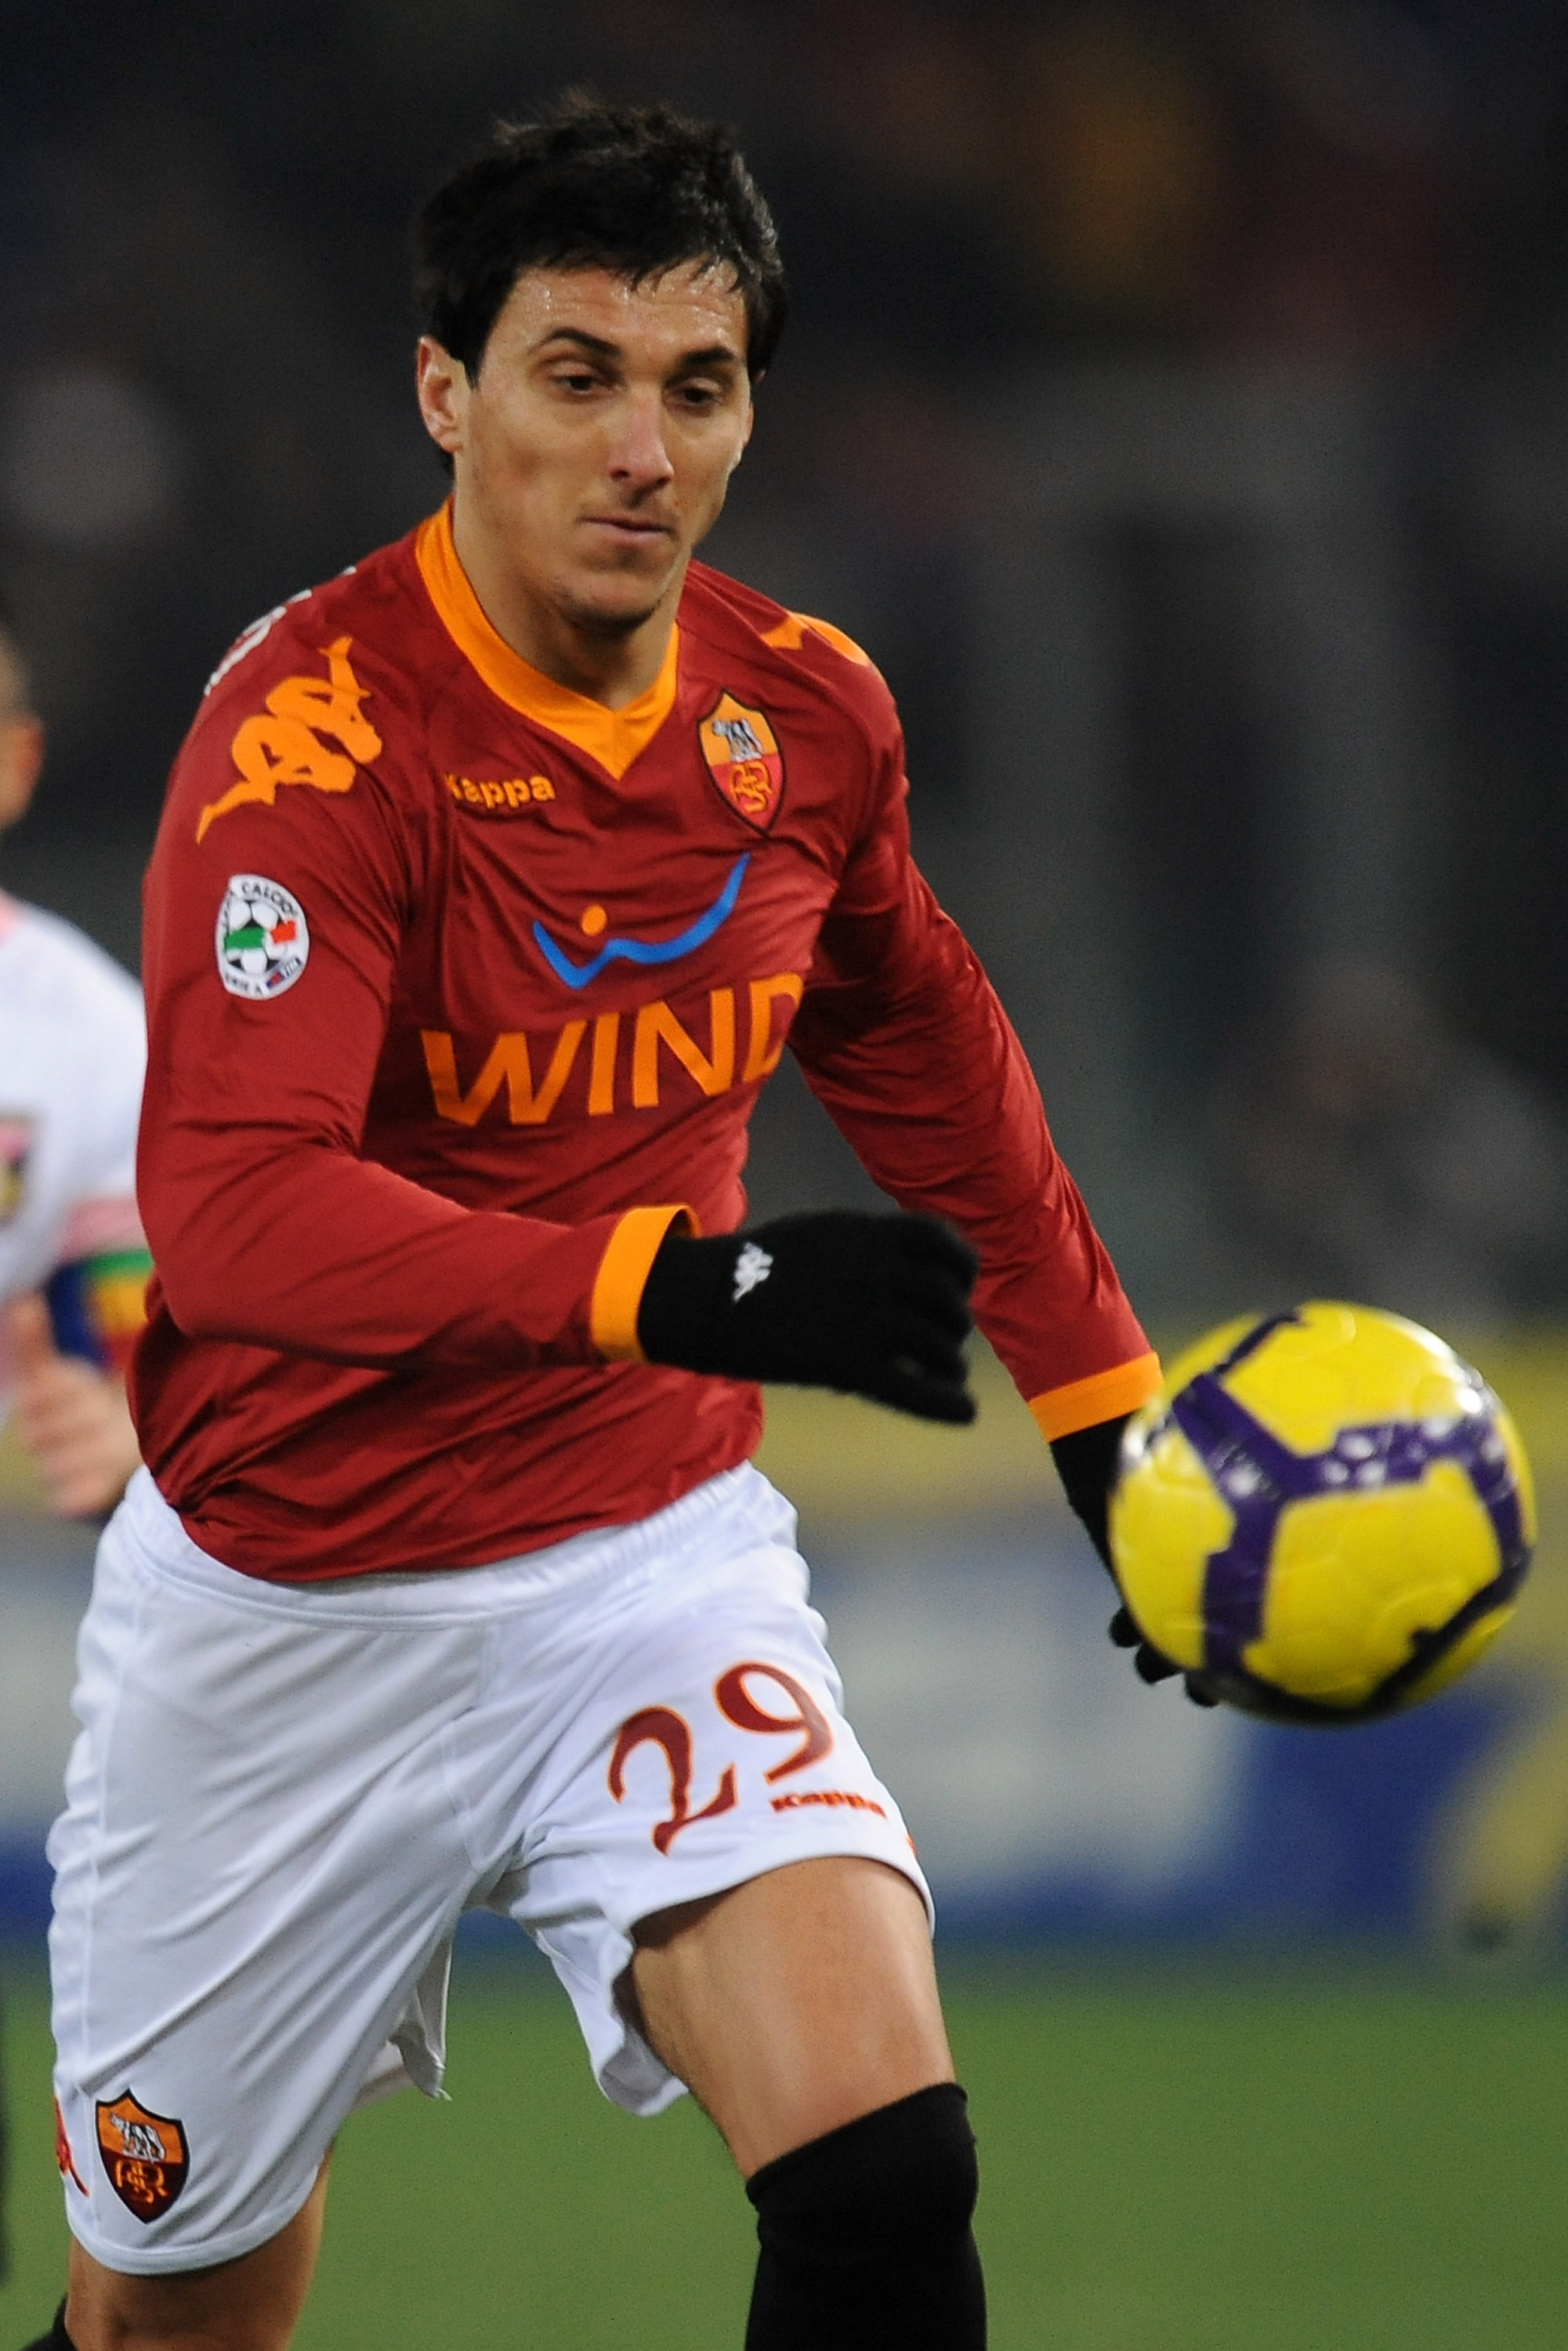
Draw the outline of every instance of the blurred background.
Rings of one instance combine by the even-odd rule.
[[[1038,1067],[1058,1139],[1162,1344],[1239,1309],[1339,1293],[1416,1314],[1471,1351],[1521,1419],[1543,1489],[1542,1557],[1520,1622],[1482,1676],[1407,1721],[1333,1737],[1269,1729],[1141,1690],[1103,1641],[1108,1591],[1061,1509],[1034,1427],[991,1366],[972,1438],[781,1395],[764,1461],[798,1500],[856,1720],[907,1810],[941,1896],[963,2064],[992,2099],[997,2341],[1114,2351],[1249,2346],[1561,2345],[1568,2127],[1542,2089],[1568,2053],[1560,1971],[1568,1835],[1568,23],[1557,0],[865,0],[248,1],[5,0],[0,34],[0,589],[20,617],[52,743],[36,810],[0,848],[0,884],[75,919],[135,969],[139,886],[168,766],[210,668],[249,620],[419,520],[444,490],[412,402],[404,228],[415,198],[487,123],[573,82],[733,120],[779,223],[797,309],[710,559],[864,643],[904,707],[921,860],[984,956]],[[744,2226],[691,2118],[638,2137],[592,2112],[573,2075],[596,2231],[657,2216],[617,2265],[579,2262],[565,2209],[490,2307],[356,2244],[392,2179],[492,2255],[497,2226],[444,2117],[368,2117],[343,2157],[345,2227],[304,2340],[351,2344],[376,2290],[394,2293],[402,2339],[518,2342],[517,2295],[575,2343],[730,2344],[744,2299]],[[13,1450],[0,1467],[0,1929],[34,1949],[89,1539],[45,1521]],[[785,1066],[759,1116],[752,1194],[760,1210],[860,1197],[865,1181]],[[495,2020],[497,1952],[472,1955],[478,2085],[504,2116],[564,2054],[542,1992],[526,2047]],[[39,2322],[59,2223],[20,2155],[16,2326]],[[23,1958],[13,2011],[18,2078],[39,2073],[39,2011]],[[1223,2191],[1252,2200],[1270,2258],[1240,2277]],[[560,2194],[560,2149],[528,2194]]]

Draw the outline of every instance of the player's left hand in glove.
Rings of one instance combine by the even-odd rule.
[[[744,1232],[703,1238],[667,1234],[650,1269],[637,1313],[638,1340],[648,1361],[727,1377],[824,1386],[859,1395],[929,1419],[965,1426],[976,1417],[963,1348],[972,1326],[968,1301],[979,1261],[967,1244],[936,1218],[904,1214],[827,1211],[787,1217]]]
[[[1182,1673],[1186,1698],[1194,1704],[1211,1708],[1221,1701],[1207,1685],[1201,1674],[1185,1670],[1145,1638],[1129,1607],[1124,1603],[1115,1613],[1107,1627],[1109,1638],[1117,1647],[1133,1650],[1134,1668],[1141,1679],[1151,1686]]]
[[[1082,1521],[1101,1561],[1115,1581],[1108,1531],[1109,1498],[1117,1475],[1122,1435],[1130,1416],[1125,1415],[1051,1441],[1051,1451],[1070,1504]],[[1110,1639],[1117,1647],[1134,1650],[1133,1666],[1141,1679],[1151,1686],[1182,1673],[1186,1696],[1193,1703],[1208,1708],[1219,1702],[1198,1674],[1185,1671],[1144,1637],[1129,1607],[1123,1602],[1107,1626]]]

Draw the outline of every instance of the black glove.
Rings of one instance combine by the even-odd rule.
[[[975,1418],[963,1348],[972,1325],[967,1301],[979,1262],[971,1248],[946,1226],[924,1216],[835,1210],[788,1217],[741,1233],[695,1239],[672,1232],[660,1246],[645,1283],[637,1316],[638,1339],[649,1361],[727,1377],[818,1385],[857,1394],[928,1419],[964,1425]]]
[[[1051,1441],[1051,1450],[1069,1503],[1084,1526],[1094,1549],[1114,1581],[1108,1531],[1108,1503],[1118,1470],[1121,1439],[1128,1414]],[[1134,1649],[1134,1668],[1144,1682],[1154,1685],[1184,1670],[1146,1640],[1124,1602],[1109,1623],[1109,1637],[1117,1647]],[[1219,1702],[1197,1673],[1183,1674],[1186,1697],[1197,1705],[1211,1708]]]
[[[1192,1703],[1207,1708],[1217,1706],[1221,1700],[1206,1684],[1199,1673],[1186,1671],[1145,1638],[1129,1607],[1124,1604],[1118,1609],[1107,1627],[1110,1639],[1117,1647],[1134,1650],[1133,1665],[1140,1678],[1151,1686],[1182,1673],[1186,1695]]]
[[[1108,1536],[1108,1500],[1118,1473],[1121,1438],[1131,1415],[1124,1415],[1051,1441],[1051,1451],[1071,1507],[1081,1520],[1102,1562],[1114,1577]]]

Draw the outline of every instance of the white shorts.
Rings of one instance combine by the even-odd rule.
[[[302,2206],[336,2131],[354,2106],[407,2081],[439,2095],[451,1937],[465,1908],[507,1913],[536,1939],[569,1991],[601,2086],[632,2112],[656,2113],[682,2091],[614,2000],[640,1918],[810,1856],[857,1854],[897,1867],[930,1899],[898,1812],[849,1729],[786,1503],[751,1467],[719,1477],[646,1521],[481,1569],[280,1587],[239,1575],[195,1548],[143,1470],[103,1536],[78,1656],[78,1738],[49,1852],[57,1875],[51,1946],[62,2173],[71,2231],[109,2268],[147,2273],[214,2265],[266,2242]]]

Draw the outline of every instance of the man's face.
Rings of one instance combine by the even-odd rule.
[[[428,337],[419,348],[419,393],[427,430],[454,457],[461,541],[465,527],[478,534],[522,588],[573,626],[614,637],[650,619],[716,517],[752,425],[744,300],[725,269],[689,264],[636,287],[601,269],[529,270],[517,279],[496,321],[475,381]]]

